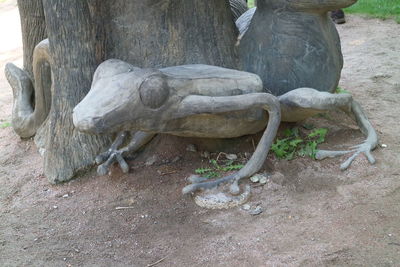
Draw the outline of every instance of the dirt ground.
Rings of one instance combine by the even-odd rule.
[[[265,186],[253,186],[250,206],[262,206],[263,212],[255,217],[239,207],[227,210],[205,210],[195,205],[191,196],[181,196],[181,190],[186,183],[184,178],[205,163],[199,152],[186,152],[186,146],[197,140],[160,137],[152,143],[155,153],[154,164],[150,166],[143,164],[152,156],[144,154],[130,164],[133,170],[126,176],[115,168],[111,176],[97,177],[94,172],[62,185],[50,185],[43,175],[42,160],[32,140],[20,140],[5,123],[11,120],[12,94],[1,70],[0,75],[0,138],[0,266],[148,266],[154,263],[158,266],[400,266],[400,90],[400,25],[390,20],[367,19],[357,16],[348,16],[347,23],[338,27],[341,36],[345,62],[340,86],[350,91],[363,106],[379,134],[380,145],[373,153],[377,160],[376,165],[370,165],[364,156],[358,157],[348,171],[339,171],[339,165],[346,157],[318,161],[302,158],[290,161],[278,160],[270,156],[265,166],[267,171],[276,174]],[[22,56],[18,12],[14,0],[0,2],[0,70],[8,62],[22,63]],[[362,142],[362,136],[355,125],[339,113],[331,113],[323,118],[314,118],[307,122],[330,129],[324,148],[344,148]],[[242,138],[244,147],[251,148],[251,138]]]

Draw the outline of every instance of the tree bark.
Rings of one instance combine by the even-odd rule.
[[[93,73],[102,58],[100,50],[96,36],[98,24],[93,18],[97,10],[90,12],[88,2],[84,1],[43,0],[47,22],[50,46],[53,62],[52,66],[54,91],[52,97],[52,108],[48,118],[49,129],[44,156],[44,172],[49,181],[53,183],[62,182],[70,179],[79,171],[86,169],[94,163],[94,158],[109,142],[109,138],[105,136],[93,136],[77,132],[72,123],[72,109],[86,94],[89,90]]]
[[[48,118],[49,132],[46,143],[46,152],[44,156],[44,171],[50,182],[56,183],[71,179],[76,173],[93,165],[95,156],[109,143],[109,137],[88,135],[78,132],[72,124],[72,109],[89,91],[93,73],[98,64],[109,58],[118,58],[141,67],[160,67],[193,63],[201,63],[236,68],[237,64],[234,47],[236,33],[228,3],[224,0],[165,0],[161,1],[147,0],[115,0],[111,1],[93,0],[43,0],[51,51],[54,63],[52,67],[54,92],[52,98],[52,108]]]
[[[32,65],[33,59],[33,52],[36,45],[41,41],[47,37],[46,29],[46,25],[43,7],[42,0],[17,0],[21,21],[21,26],[23,46],[23,67],[25,71],[27,71],[31,78],[33,79],[33,69]]]
[[[237,64],[234,54],[234,46],[236,34],[236,29],[233,22],[228,1],[224,0],[166,0],[162,1],[146,0],[136,0],[132,1],[120,0],[106,1],[103,5],[107,5],[108,14],[107,33],[107,57],[120,59],[141,67],[161,67],[193,63],[200,63],[236,68]]]

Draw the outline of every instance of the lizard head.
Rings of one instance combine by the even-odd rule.
[[[73,123],[78,130],[97,134],[115,132],[123,130],[139,130],[141,124],[148,120],[154,119],[154,114],[167,100],[169,96],[169,89],[166,77],[163,73],[155,69],[143,69],[134,67],[127,63],[118,60],[114,60],[113,64],[107,61],[101,64],[95,72],[91,88],[89,92],[79,104],[73,109]]]

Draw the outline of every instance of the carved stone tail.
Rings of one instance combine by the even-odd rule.
[[[229,0],[230,7],[233,15],[234,21],[235,21],[244,13],[248,10],[247,5],[247,3],[243,0]]]
[[[52,82],[51,73],[51,58],[49,52],[49,47],[48,40],[46,38],[36,46],[33,55],[33,71],[35,86],[33,86],[32,80],[28,73],[11,63],[7,63],[5,67],[5,75],[13,91],[12,125],[15,131],[20,137],[25,138],[32,137],[48,115],[51,105],[51,86]]]

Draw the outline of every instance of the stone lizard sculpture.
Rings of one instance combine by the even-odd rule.
[[[213,137],[234,137],[261,131],[268,125],[255,153],[243,169],[232,175],[208,182],[203,178],[193,178],[190,185],[184,188],[184,194],[202,188],[210,188],[227,181],[232,181],[232,192],[238,192],[237,181],[258,171],[266,156],[279,123],[281,112],[283,121],[297,121],[325,110],[339,108],[354,116],[361,129],[367,137],[365,142],[351,151],[318,151],[317,158],[322,158],[340,155],[351,152],[355,152],[340,168],[346,169],[360,152],[365,154],[371,163],[375,161],[370,152],[376,147],[378,140],[375,132],[358,103],[352,100],[350,95],[336,95],[311,89],[307,82],[305,88],[297,88],[296,83],[302,85],[304,81],[313,80],[317,74],[311,71],[304,73],[288,64],[289,59],[295,60],[301,59],[301,52],[310,55],[328,56],[325,63],[329,65],[335,61],[334,73],[341,69],[341,56],[337,33],[328,25],[329,31],[323,31],[324,40],[335,40],[334,50],[318,50],[318,43],[299,42],[293,51],[289,49],[286,42],[298,42],[289,38],[291,34],[285,32],[286,27],[275,22],[285,18],[293,24],[293,18],[299,19],[305,14],[302,26],[294,27],[297,39],[301,37],[298,33],[307,33],[305,21],[324,23],[324,13],[315,12],[316,9],[299,9],[295,2],[279,1],[259,1],[259,15],[263,20],[256,20],[261,25],[267,25],[260,22],[272,22],[266,43],[262,40],[261,45],[267,49],[270,44],[282,54],[283,49],[297,52],[287,54],[287,60],[274,60],[272,64],[264,61],[270,57],[253,58],[258,66],[274,64],[280,72],[259,69],[255,70],[262,78],[254,74],[205,65],[192,65],[171,67],[159,70],[138,68],[118,60],[109,60],[101,64],[94,75],[92,89],[82,102],[75,108],[74,121],[78,129],[95,133],[122,131],[109,150],[98,156],[96,160],[100,165],[98,169],[99,173],[105,174],[112,163],[117,161],[125,172],[129,170],[123,156],[143,146],[157,133],[166,133],[184,136]],[[8,80],[13,89],[14,99],[12,123],[15,131],[22,137],[32,137],[46,118],[51,105],[51,58],[48,52],[48,41],[44,40],[35,49],[33,62],[34,70],[34,78],[12,64],[7,64],[5,71]],[[321,91],[332,91],[337,84],[338,76],[334,74],[335,78],[326,80],[328,85],[315,88]],[[257,29],[247,19],[249,34],[245,34],[241,29],[242,43]],[[133,136],[131,142],[125,147],[118,149],[129,135]],[[326,8],[336,5],[337,1],[325,0]],[[316,5],[322,1],[313,0],[304,3]],[[268,85],[270,81],[278,81],[277,86]],[[266,88],[279,97],[265,93]],[[321,32],[311,30],[311,35],[316,33],[321,37]],[[264,12],[271,16],[270,20],[264,18]],[[292,83],[290,88],[282,85]],[[286,70],[288,78],[283,79]],[[245,63],[250,58],[242,58]],[[296,13],[292,18],[290,12]],[[285,15],[278,18],[273,16],[280,15]],[[32,105],[32,94],[35,98]],[[349,0],[342,3],[355,2]],[[336,49],[336,54],[330,55]],[[277,10],[271,14],[270,10]],[[335,35],[326,39],[330,35]]]
[[[73,110],[73,123],[79,130],[98,134],[122,131],[109,150],[97,157],[96,161],[101,164],[98,168],[99,174],[106,174],[111,163],[118,162],[125,173],[129,170],[128,166],[122,156],[137,150],[148,142],[157,133],[166,133],[180,136],[226,138],[256,133],[267,127],[253,155],[244,167],[234,174],[211,181],[201,177],[192,177],[191,184],[183,188],[183,193],[189,193],[201,188],[211,188],[228,181],[232,182],[231,193],[239,193],[238,181],[255,173],[261,168],[278,128],[280,121],[298,121],[327,110],[340,109],[353,116],[367,137],[366,141],[351,151],[319,151],[317,157],[321,159],[354,152],[352,156],[342,164],[341,168],[346,169],[357,155],[364,153],[372,164],[375,160],[370,151],[376,147],[378,141],[376,133],[358,103],[353,100],[350,94],[333,94],[309,88],[298,88],[278,97],[265,93],[261,79],[256,74],[207,65],[186,65],[157,69],[142,69],[116,59],[111,59],[100,64],[94,75],[92,86],[88,94]],[[133,134],[130,143],[125,147],[118,149],[129,133]]]

